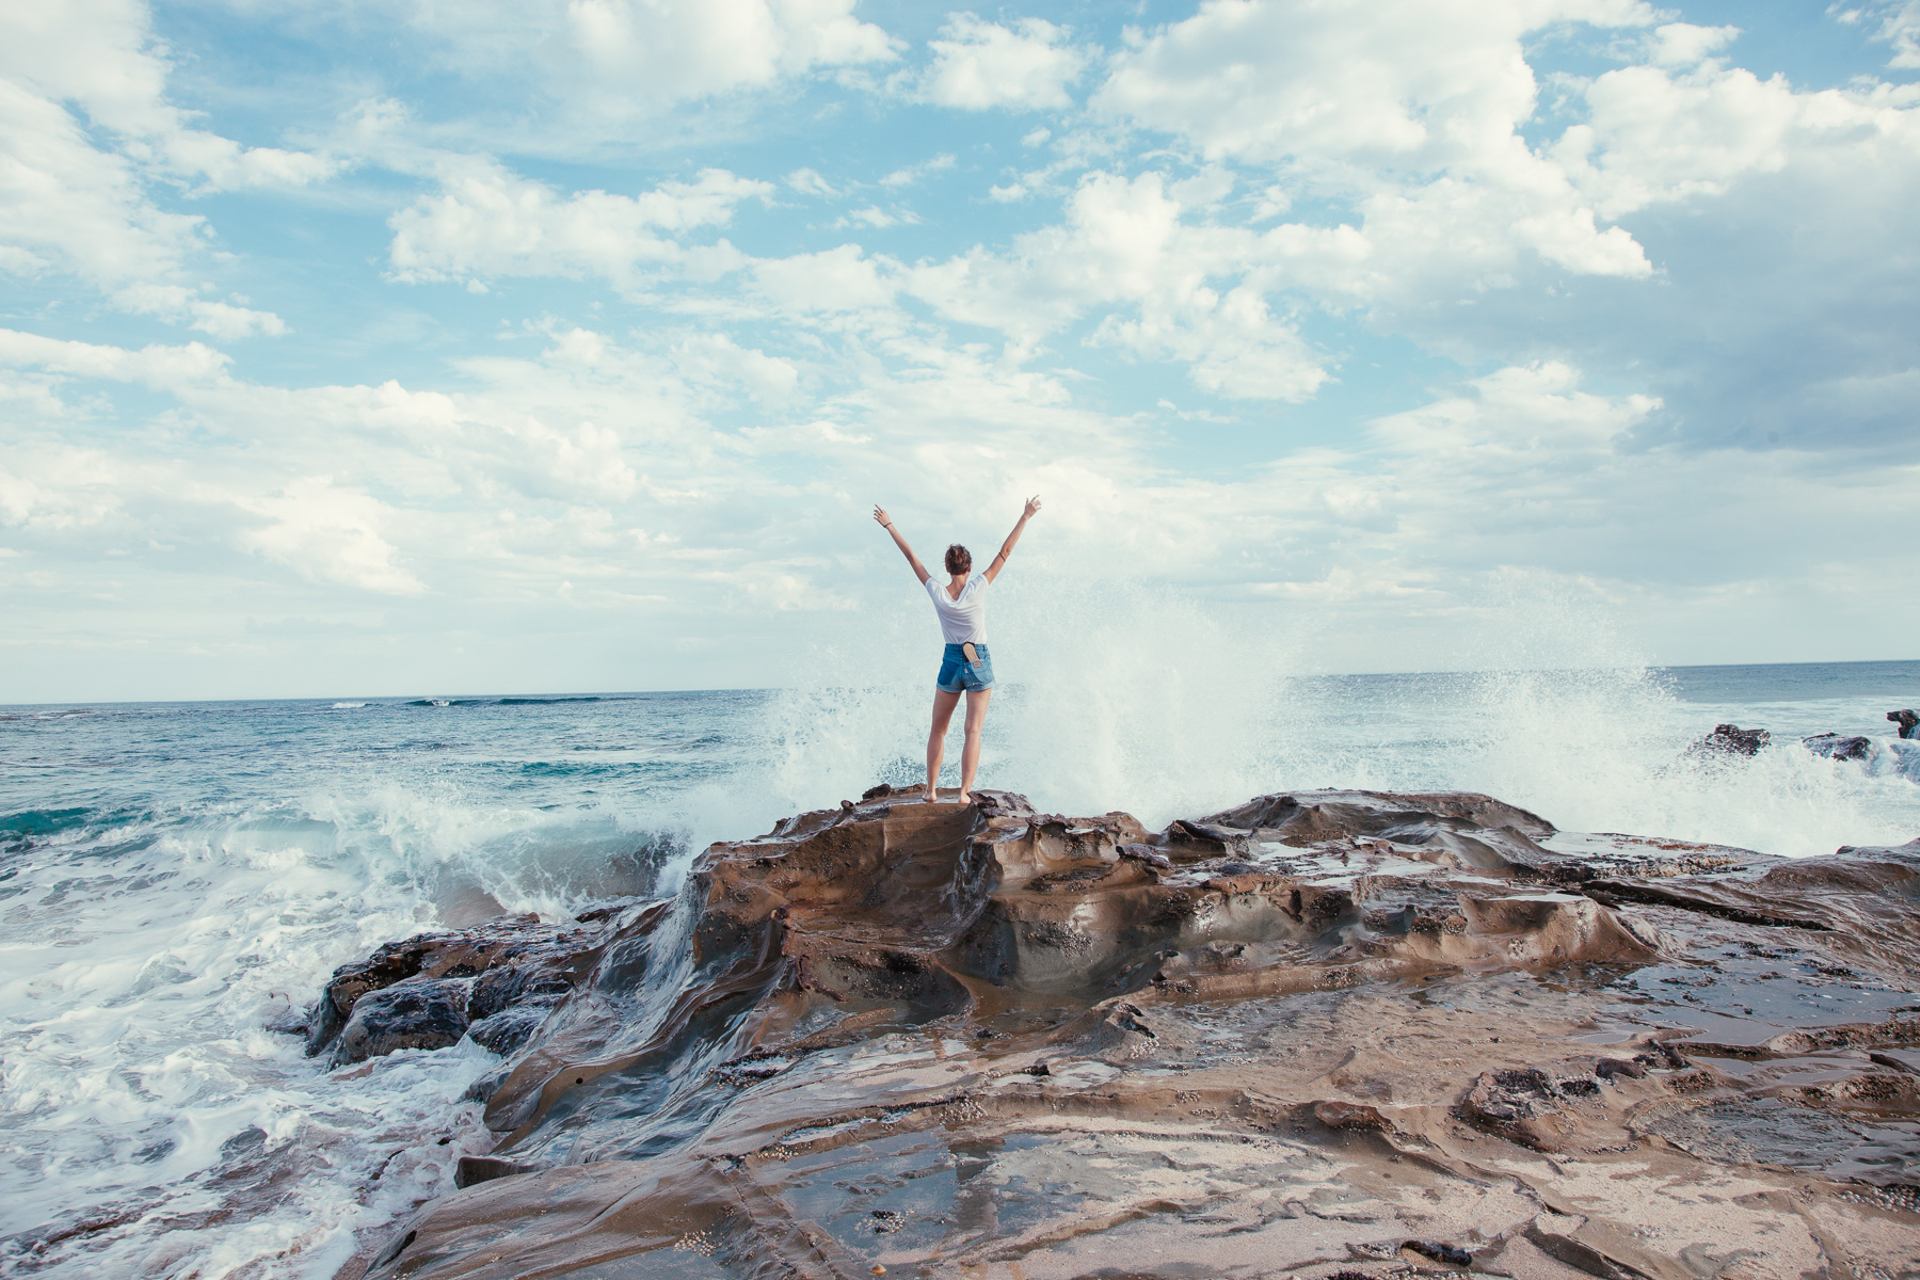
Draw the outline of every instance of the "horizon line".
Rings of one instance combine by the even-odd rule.
[[[629,699],[673,695],[782,692],[795,686],[700,687],[615,690],[500,690],[480,692],[418,692],[215,697],[209,698],[125,698],[0,702],[0,708],[23,708],[268,703],[336,702],[360,700],[392,703],[442,698],[450,700],[523,698],[547,700],[576,699]],[[1502,672],[1633,670],[1632,664],[1619,666],[1519,666],[1382,671],[1323,671],[1298,673],[1296,679],[1382,678],[1484,674]],[[1920,664],[1920,657],[1757,662],[1638,664],[1638,669],[1652,672],[1745,668]]]

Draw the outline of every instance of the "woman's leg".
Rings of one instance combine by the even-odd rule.
[[[944,743],[954,711],[960,699],[960,692],[947,692],[936,689],[933,704],[931,729],[926,752],[927,774],[924,796],[930,803],[937,798],[937,781],[944,750]]]
[[[971,794],[979,758],[982,730],[992,692],[992,689],[968,690],[962,765],[962,780],[958,799],[962,804],[971,802]]]

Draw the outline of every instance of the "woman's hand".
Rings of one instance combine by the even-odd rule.
[[[1024,514],[1024,518],[1030,518],[1040,510],[1042,505],[1040,499],[1037,495],[1028,499],[1025,505]]]
[[[876,504],[873,511],[873,519],[883,527],[891,528],[891,520],[887,513],[883,508]]]

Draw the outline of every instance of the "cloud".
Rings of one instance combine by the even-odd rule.
[[[1171,357],[1187,364],[1192,381],[1201,388],[1233,399],[1262,399],[1298,403],[1311,398],[1330,376],[1322,361],[1292,326],[1276,319],[1258,291],[1243,285],[1221,296],[1207,290],[1183,309],[1145,312],[1138,319],[1107,318],[1094,334],[1093,341],[1121,346],[1146,355]]]
[[[190,182],[196,194],[223,189],[302,186],[329,176],[338,166],[313,154],[242,145],[199,127],[165,99],[169,66],[151,32],[145,7],[130,0],[89,0],[69,5],[0,6],[0,270],[18,276],[66,275],[97,288],[120,310],[183,323],[221,339],[285,333],[280,317],[217,295],[214,285],[194,278],[194,267],[209,257],[213,239],[203,217],[161,208],[154,188]]]
[[[197,342],[176,346],[155,345],[135,350],[116,346],[57,339],[10,329],[0,329],[0,365],[42,369],[52,373],[87,379],[140,383],[157,389],[177,391],[225,380],[230,360],[225,354]]]
[[[801,194],[821,198],[831,198],[839,194],[834,186],[814,169],[804,167],[791,171],[784,180],[791,189]]]
[[[1879,134],[1911,144],[1920,139],[1920,98],[1895,96],[1882,90],[1797,92],[1782,75],[1762,80],[1746,69],[1708,65],[1686,72],[1648,66],[1627,67],[1601,74],[1585,89],[1589,120],[1568,130],[1553,152],[1604,215],[1619,216],[1659,203],[1721,195],[1740,178],[1784,170],[1795,151],[1859,150],[1859,144]]]
[[[1740,34],[1740,28],[1728,25],[1712,27],[1686,23],[1671,22],[1662,24],[1653,31],[1648,54],[1651,61],[1660,66],[1680,67],[1696,65],[1724,49]]]
[[[287,565],[308,578],[384,594],[409,595],[422,593],[426,586],[410,571],[397,562],[397,552],[381,531],[394,520],[392,510],[364,493],[337,486],[326,476],[313,476],[294,481],[276,495],[241,501],[241,506],[269,522],[242,535],[241,543],[245,549]]]
[[[884,229],[920,223],[921,219],[910,210],[888,210],[875,205],[868,205],[851,211],[835,222],[836,228],[863,227],[874,229]]]
[[[951,320],[1001,330],[1017,340],[1032,341],[1088,315],[1100,315],[1092,340],[1146,355],[1185,361],[1196,384],[1226,396],[1297,401],[1309,397],[1328,377],[1322,359],[1309,349],[1290,320],[1274,312],[1265,292],[1284,278],[1306,278],[1352,260],[1357,248],[1350,233],[1295,227],[1267,234],[1193,218],[1162,174],[1150,172],[1132,178],[1100,171],[1085,176],[1071,197],[1064,222],[1018,236],[1005,254],[976,250],[944,262],[918,264],[906,273],[905,288]],[[1220,187],[1205,183],[1186,192],[1204,201],[1219,197]]]
[[[53,271],[76,275],[101,288],[178,275],[202,246],[203,222],[198,216],[161,211],[148,200],[140,174],[125,157],[92,146],[81,126],[61,106],[14,83],[0,78],[0,244],[6,247],[0,266],[19,275]]]
[[[1411,0],[1387,0],[1361,7],[1233,3],[1211,0],[1190,18],[1156,30],[1115,55],[1110,75],[1095,95],[1096,108],[1190,140],[1207,155],[1274,165],[1293,163],[1330,182],[1367,181],[1367,175],[1339,172],[1338,163],[1364,160],[1373,172],[1416,172],[1441,166],[1495,175],[1517,161],[1514,125],[1532,113],[1537,86],[1519,41],[1528,33],[1562,21],[1633,27],[1651,22],[1651,10],[1631,0],[1489,0],[1462,11]]]
[[[475,0],[459,5],[392,4],[399,15],[438,44],[448,67],[473,80],[514,82],[527,97],[558,102],[572,127],[604,137],[612,127],[641,117],[660,117],[677,104],[772,88],[813,71],[886,62],[898,57],[895,43],[880,27],[854,18],[852,0]]]
[[[287,327],[278,315],[230,302],[224,302],[200,296],[196,291],[180,285],[144,284],[120,288],[111,296],[114,302],[129,312],[185,322],[193,329],[223,340],[234,340],[254,336],[277,336],[287,333]]]
[[[1889,61],[1890,66],[1902,69],[1920,68],[1920,0],[1894,0],[1890,3],[1881,3],[1853,12],[1870,18],[1874,25],[1874,39],[1891,47],[1893,51]]]
[[[716,169],[703,170],[692,182],[667,182],[634,197],[595,190],[562,195],[544,184],[514,175],[494,163],[458,165],[442,177],[439,192],[421,198],[391,217],[390,262],[396,279],[415,282],[498,276],[602,277],[626,289],[686,257],[685,234],[728,223],[740,202],[771,197],[773,185]]]
[[[171,68],[152,30],[147,6],[139,0],[64,0],[61,4],[0,6],[0,72],[17,85],[29,86],[48,102],[76,104],[94,124],[121,139],[131,160],[180,179],[197,181],[207,190],[310,185],[335,173],[339,162],[323,155],[267,147],[248,147],[195,125],[190,115],[167,102],[166,88]]]
[[[1494,0],[1460,12],[1410,0],[1387,0],[1358,8],[1208,2],[1191,18],[1154,30],[1117,54],[1091,105],[1098,111],[1151,131],[1175,135],[1210,159],[1235,161],[1280,173],[1319,197],[1348,202],[1362,213],[1368,239],[1379,251],[1381,280],[1397,280],[1406,265],[1435,289],[1497,281],[1517,265],[1516,245],[1566,270],[1587,275],[1646,276],[1651,268],[1641,248],[1623,228],[1598,226],[1593,211],[1553,161],[1529,148],[1520,128],[1536,111],[1537,83],[1521,42],[1528,34],[1559,22],[1633,28],[1651,23],[1653,11],[1633,0]],[[1434,271],[1441,241],[1471,245],[1466,264]],[[1397,251],[1407,232],[1416,234],[1416,251]]]
[[[1088,53],[1071,45],[1069,30],[1040,18],[1022,18],[1008,26],[986,21],[969,12],[950,15],[937,38],[928,43],[934,56],[920,90],[933,103],[962,110],[1010,109],[1015,110],[1061,109],[1071,105],[1070,86],[1079,79],[1089,61]]]
[[[879,179],[880,185],[890,188],[898,188],[914,184],[929,175],[954,169],[956,158],[951,152],[940,152],[922,162],[891,171]]]
[[[890,307],[896,295],[895,266],[889,259],[867,256],[859,245],[842,245],[829,250],[754,261],[749,270],[758,294],[784,311],[793,314],[844,312]]]
[[[724,333],[691,334],[673,345],[670,356],[676,370],[693,385],[711,389],[718,404],[732,403],[741,390],[762,403],[781,403],[795,394],[800,374],[792,361],[742,346]]]

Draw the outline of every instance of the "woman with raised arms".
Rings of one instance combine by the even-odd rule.
[[[952,715],[964,691],[967,701],[959,803],[971,803],[984,723],[994,678],[986,632],[987,589],[1003,569],[1028,522],[1041,508],[1036,496],[1026,502],[1023,513],[984,573],[973,574],[970,551],[958,543],[948,546],[943,562],[949,579],[944,584],[930,575],[884,509],[876,505],[872,518],[886,529],[931,598],[946,644],[936,683],[926,757],[925,800],[937,800],[937,781]]]

